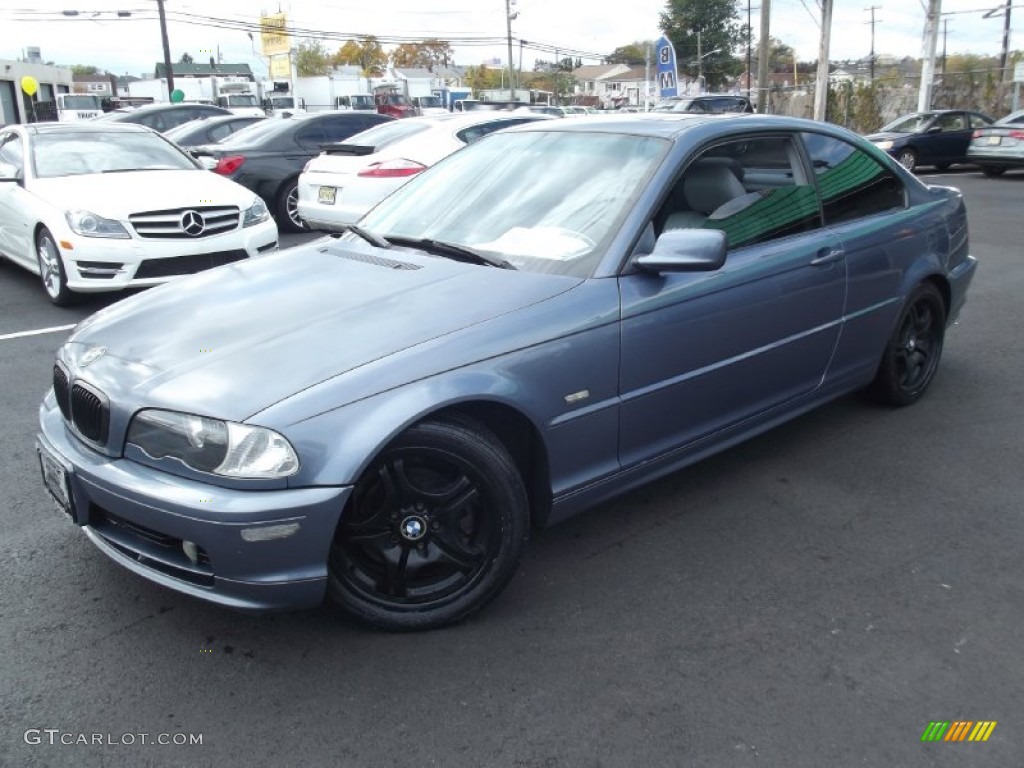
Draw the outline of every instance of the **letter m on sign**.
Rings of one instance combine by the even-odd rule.
[[[671,71],[663,71],[658,73],[659,83],[659,89],[663,91],[674,89],[676,86],[676,80],[675,73]]]

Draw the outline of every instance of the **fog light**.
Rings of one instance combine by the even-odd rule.
[[[183,540],[182,545],[183,552],[193,564],[198,564],[198,547],[194,542]]]
[[[299,523],[288,523],[257,528],[241,529],[241,535],[244,541],[251,542],[268,541],[290,537],[298,531],[300,527]]]

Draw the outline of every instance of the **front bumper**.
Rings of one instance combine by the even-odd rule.
[[[75,292],[98,292],[155,286],[184,275],[222,264],[272,252],[278,245],[278,230],[272,218],[255,225],[197,239],[145,239],[134,236],[128,239],[83,237],[64,230],[57,239],[67,278],[68,287]]]
[[[57,458],[67,472],[74,521],[98,548],[121,565],[155,583],[210,602],[237,609],[261,611],[311,607],[323,601],[326,586],[328,554],[338,520],[351,490],[351,486],[249,491],[228,489],[181,478],[127,460],[105,456],[83,445],[67,428],[50,392],[40,408],[39,448]]]

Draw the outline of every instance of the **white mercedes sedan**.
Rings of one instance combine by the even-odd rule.
[[[102,292],[157,285],[175,278],[275,250],[278,244],[278,231],[262,199],[239,184],[205,170],[197,161],[154,131],[140,125],[85,122],[13,125],[0,128],[0,255],[40,276],[44,290],[55,305],[70,305],[78,293]]]
[[[298,214],[311,228],[334,231],[356,222],[369,210],[416,175],[469,143],[501,129],[537,120],[552,119],[548,116],[529,112],[480,111],[410,118],[375,126],[329,148],[308,162],[298,182]]]

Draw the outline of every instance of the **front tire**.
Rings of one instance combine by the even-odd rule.
[[[914,290],[901,312],[895,328],[887,344],[875,378],[868,391],[878,401],[887,405],[902,407],[915,403],[922,397],[936,374],[942,353],[946,320],[945,303],[938,289],[932,283],[923,283]]]
[[[68,288],[66,274],[62,259],[56,242],[49,230],[43,226],[36,236],[36,250],[40,279],[44,290],[53,304],[64,307],[72,304],[76,295]]]
[[[981,169],[983,174],[987,177],[994,178],[1002,176],[1007,171],[1007,166],[1003,165],[993,165],[989,166],[982,166]]]
[[[917,166],[918,159],[915,151],[909,148],[900,151],[897,160],[907,171],[914,172]]]
[[[329,558],[328,593],[344,612],[362,622],[381,629],[403,631],[427,629],[456,623],[482,608],[507,585],[524,550],[529,532],[528,502],[524,486],[514,462],[497,438],[482,425],[467,418],[421,422],[400,435],[376,458],[357,483],[337,529]]]

